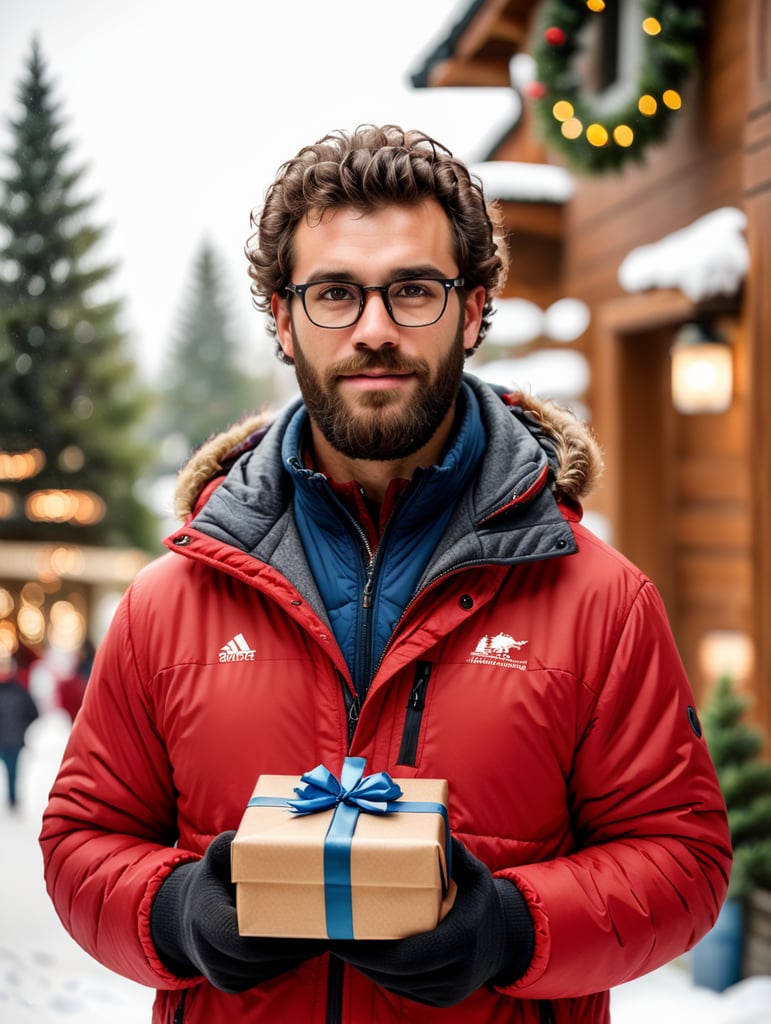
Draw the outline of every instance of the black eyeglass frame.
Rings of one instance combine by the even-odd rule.
[[[379,292],[388,315],[397,326],[408,328],[419,328],[431,326],[439,321],[446,311],[449,293],[455,288],[463,288],[466,280],[462,275],[452,279],[435,278],[425,277],[398,279],[382,286],[364,286],[334,278],[298,284],[290,282],[283,287],[284,294],[293,294],[300,298],[303,309],[309,322],[322,329],[335,330],[347,329],[355,325],[360,319],[364,310],[367,292]],[[434,319],[424,324],[402,324],[396,319],[388,298],[388,292],[392,286],[413,281],[426,281],[441,284],[444,290],[444,303],[440,312]],[[305,295],[308,288],[320,285],[336,283],[350,285],[360,290],[359,309],[354,319],[349,324],[332,326],[318,323],[311,317],[306,305]]]

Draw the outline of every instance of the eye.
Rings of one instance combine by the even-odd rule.
[[[441,301],[443,297],[441,283],[427,279],[412,279],[395,282],[391,287],[389,294],[390,301],[397,304]]]
[[[420,298],[424,297],[430,293],[429,283],[424,281],[405,281],[394,284],[394,294],[400,298]]]
[[[314,286],[313,297],[315,301],[320,301],[333,303],[346,302],[359,302],[360,293],[357,286],[342,282],[324,282]]]

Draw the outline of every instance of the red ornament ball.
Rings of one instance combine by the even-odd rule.
[[[551,26],[545,30],[544,37],[548,44],[554,46],[559,46],[563,45],[566,39],[566,34],[564,30],[557,26]]]
[[[528,97],[532,99],[541,99],[547,94],[547,88],[541,81],[534,81],[526,85],[525,92]]]

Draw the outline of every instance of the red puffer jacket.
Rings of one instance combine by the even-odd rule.
[[[275,467],[282,421],[250,441],[221,488],[208,487],[196,516],[168,541],[173,551],[140,573],[121,603],[98,657],[45,814],[42,837],[48,890],[66,927],[85,949],[113,970],[157,989],[154,1024],[326,1023],[601,1024],[608,1021],[608,988],[662,965],[681,953],[711,927],[724,895],[731,859],[724,805],[660,598],[648,578],[579,524],[574,500],[591,473],[592,446],[575,424],[510,411],[493,392],[477,388],[490,441],[476,489],[455,515],[468,519],[452,549],[438,551],[432,580],[408,606],[383,656],[349,745],[345,660],[303,583],[302,560]],[[506,990],[482,989],[454,1009],[433,1009],[393,996],[327,955],[241,995],[224,995],[202,979],[180,980],[161,965],[150,938],[149,915],[154,895],[171,867],[200,856],[215,834],[236,827],[260,773],[298,775],[322,762],[337,774],[348,753],[367,758],[367,771],[449,779],[451,830],[495,873],[511,879],[525,895],[536,929],[536,954],[524,978]],[[235,439],[205,451],[182,480],[197,493]],[[416,682],[424,688],[421,710],[407,706]]]

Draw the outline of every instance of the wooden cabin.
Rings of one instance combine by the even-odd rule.
[[[752,694],[755,716],[771,738],[771,236],[771,0],[714,0],[697,5],[704,21],[695,64],[682,89],[682,108],[673,116],[663,140],[646,147],[641,160],[628,159],[617,170],[588,174],[550,144],[534,115],[537,100],[524,95],[522,114],[484,159],[563,166],[573,175],[573,193],[564,203],[503,202],[514,257],[506,295],[527,297],[545,306],[563,296],[579,296],[590,306],[591,322],[578,343],[592,370],[585,403],[606,456],[606,476],[590,507],[608,519],[610,541],[650,574],[663,594],[682,656],[700,702],[718,670],[733,671]],[[533,53],[544,32],[545,0],[475,0],[447,27],[447,35],[412,76],[415,87],[479,87],[480,124],[484,124],[485,88],[511,85],[511,61],[516,55]],[[658,243],[724,209],[746,217],[743,236],[748,256],[746,272],[729,294],[695,296],[664,281],[633,290],[620,284],[619,269],[634,251]],[[729,343],[734,380],[727,408],[720,412],[685,414],[674,409],[670,385],[670,351],[684,324],[703,323]],[[727,665],[706,656],[723,638],[732,641],[736,661]],[[618,7],[638,6],[640,0],[618,0]]]

